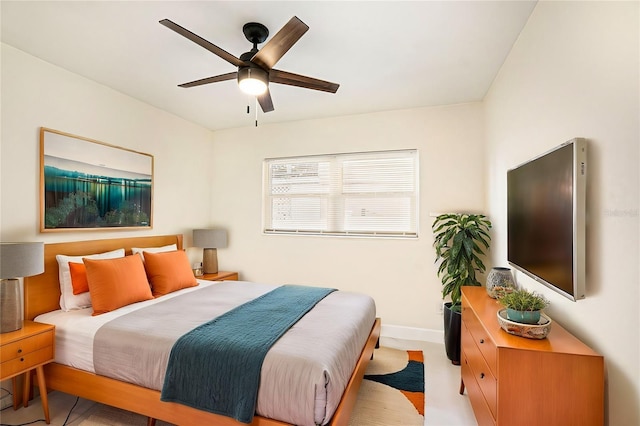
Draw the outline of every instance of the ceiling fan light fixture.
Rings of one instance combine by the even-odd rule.
[[[247,67],[239,70],[238,73],[238,82],[240,90],[245,93],[252,95],[260,95],[266,92],[268,85],[268,76],[267,72],[259,68],[251,67]]]

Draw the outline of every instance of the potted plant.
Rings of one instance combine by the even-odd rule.
[[[549,305],[549,302],[542,296],[524,289],[521,289],[502,295],[499,300],[502,305],[507,309],[507,318],[512,321],[527,324],[537,324],[540,319],[540,311]]]
[[[434,246],[436,253],[436,262],[440,261],[438,273],[443,285],[442,292],[443,298],[450,297],[451,301],[444,304],[444,323],[445,345],[448,358],[457,366],[460,362],[461,302],[461,287],[466,285],[475,286],[481,285],[476,276],[476,272],[484,272],[486,268],[480,257],[484,254],[483,249],[489,248],[491,222],[483,215],[450,213],[437,216],[432,226],[435,237]]]

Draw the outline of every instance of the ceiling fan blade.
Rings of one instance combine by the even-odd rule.
[[[252,62],[268,70],[270,70],[281,58],[309,29],[307,25],[295,16],[290,19],[288,23],[282,28],[252,57],[251,62]]]
[[[186,83],[180,84],[177,86],[184,88],[188,88],[207,84],[224,81],[235,79],[237,78],[237,72],[232,72],[224,74],[205,78]]]
[[[244,64],[240,59],[210,42],[168,19],[162,19],[159,23],[192,41],[230,63],[238,67]]]
[[[269,73],[270,82],[295,86],[310,89],[328,92],[332,93],[336,93],[340,85],[339,84],[301,75],[275,69],[271,69]]]
[[[274,108],[270,92],[267,87],[267,91],[261,95],[257,96],[257,99],[264,113],[274,111]]]

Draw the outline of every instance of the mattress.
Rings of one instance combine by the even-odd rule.
[[[335,411],[375,320],[375,304],[368,295],[338,291],[327,296],[276,342],[264,359],[256,413],[262,416],[301,425],[327,424]],[[91,308],[67,312],[55,311],[36,317],[37,321],[56,325],[56,362],[95,373],[94,339],[99,330],[108,323],[115,324],[126,322],[116,320],[125,315],[188,293],[199,292],[213,295],[198,307],[194,306],[193,313],[182,327],[194,327],[276,287],[271,285],[238,281],[219,282],[199,281],[200,286],[188,288],[156,299],[130,305],[112,312],[93,317]],[[156,368],[158,377],[149,378],[143,374],[135,374],[136,368],[122,368],[125,377],[119,377],[117,372],[108,374],[112,377],[159,390],[163,379],[164,368]],[[157,318],[158,336],[163,329],[174,327],[175,318]],[[123,360],[130,359],[126,354],[115,353],[118,344],[113,344],[113,356]],[[156,365],[162,365],[167,354],[158,354]],[[148,342],[151,337],[148,332],[139,338],[141,342]],[[203,321],[202,312],[205,306],[211,315]],[[168,321],[164,326],[162,321]]]

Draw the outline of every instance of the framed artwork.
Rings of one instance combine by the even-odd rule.
[[[148,229],[152,228],[153,208],[153,156],[86,138],[42,127],[40,133],[40,232],[91,230],[104,230],[141,228]]]

